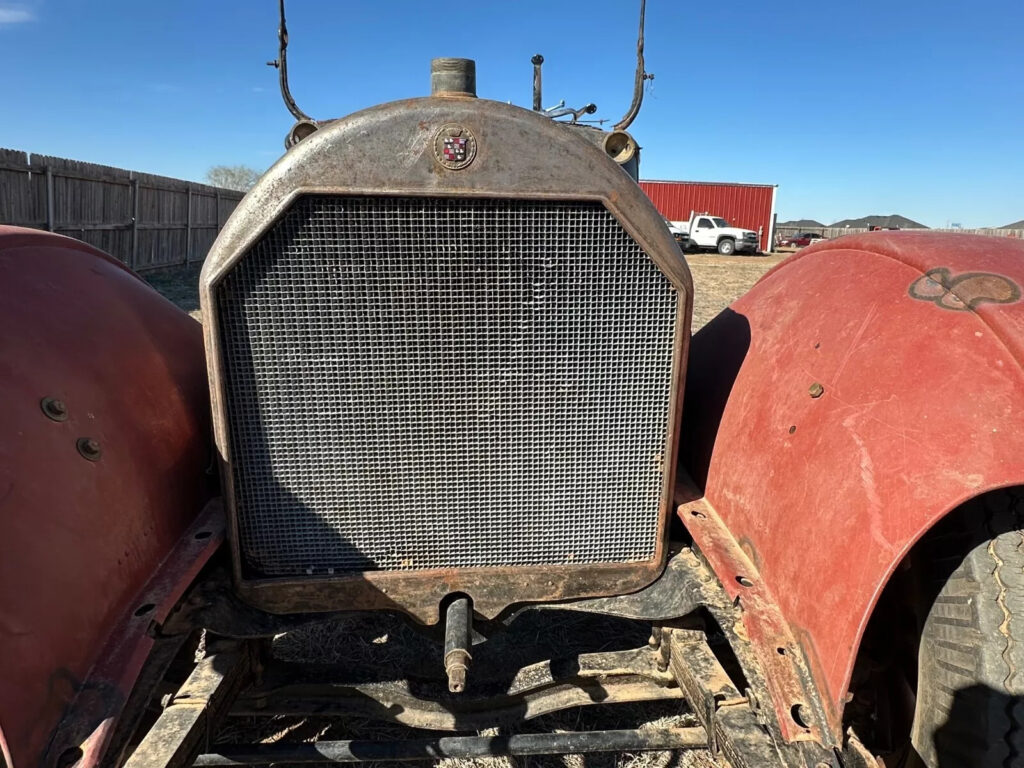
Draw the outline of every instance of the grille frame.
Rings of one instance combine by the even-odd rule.
[[[236,587],[246,600],[270,612],[283,613],[351,609],[399,609],[426,623],[437,622],[439,601],[454,591],[471,595],[476,612],[492,618],[513,603],[551,601],[632,592],[653,581],[664,566],[692,301],[692,286],[684,259],[656,210],[633,181],[599,150],[556,123],[520,109],[492,102],[432,98],[381,107],[343,120],[309,138],[287,154],[243,201],[218,238],[204,267],[200,285],[215,428]],[[269,578],[246,571],[241,551],[225,400],[221,393],[225,382],[215,291],[221,280],[249,250],[304,195],[427,197],[464,197],[599,202],[645,252],[678,292],[668,423],[656,551],[650,560],[634,562],[362,572],[324,576]],[[421,154],[410,167],[372,163],[359,155],[351,140],[372,128],[378,146],[394,150],[394,157],[431,133],[421,128],[455,121],[466,123],[479,139],[479,155],[469,170],[443,171]],[[516,160],[516,179],[489,169],[489,164],[505,168]],[[525,151],[544,141],[551,145],[551,154]]]

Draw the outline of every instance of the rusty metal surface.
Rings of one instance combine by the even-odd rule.
[[[833,713],[841,713],[859,640],[876,599],[908,548],[934,523],[965,500],[992,489],[1024,482],[1024,433],[1014,427],[1024,418],[1024,304],[1007,287],[1024,285],[1024,244],[1007,239],[911,232],[889,232],[842,238],[805,249],[767,274],[756,287],[698,333],[692,343],[682,458],[770,593],[806,656],[817,687]],[[723,581],[734,579],[738,570],[722,558],[716,563]],[[988,274],[984,280],[957,280],[958,276]],[[817,382],[823,389],[814,399],[808,387]],[[832,739],[840,738],[832,718]]]
[[[667,727],[631,730],[519,734],[504,736],[459,736],[391,742],[367,741],[326,741],[304,744],[286,743],[222,746],[217,751],[202,755],[193,764],[198,767],[292,764],[347,763],[378,761],[438,761],[444,759],[464,759],[551,754],[587,754],[603,752],[636,752],[702,748],[706,737],[702,728]]]
[[[671,668],[696,715],[708,735],[708,748],[714,755],[724,757],[732,768],[765,768],[787,764],[773,740],[761,725],[747,695],[738,690],[710,649],[702,632],[674,629],[664,641],[671,644]]]
[[[254,607],[242,600],[238,595],[227,568],[218,566],[205,573],[202,579],[196,581],[161,626],[161,634],[169,636],[186,634],[205,629],[219,636],[237,638],[264,638],[291,631],[337,616],[336,613],[271,614]]]
[[[367,573],[363,576],[249,580],[243,574],[238,551],[227,428],[223,397],[222,354],[213,289],[226,272],[302,194],[445,196],[588,200],[601,201],[672,282],[680,295],[672,379],[673,394],[665,467],[672,468],[681,401],[677,392],[683,380],[692,301],[692,285],[686,263],[651,202],[603,151],[574,136],[571,131],[538,114],[496,102],[463,98],[430,98],[386,104],[330,123],[292,149],[266,174],[227,223],[204,266],[200,291],[209,360],[215,431],[224,469],[222,475],[234,554],[235,578],[246,601],[275,612],[379,608],[405,610],[423,622],[436,623],[439,599],[454,590],[471,596],[477,613],[492,618],[513,601],[542,601],[634,591],[653,580],[665,561],[664,533],[670,508],[671,472],[666,472],[661,513],[661,543],[654,559],[636,564]],[[476,138],[477,154],[471,165],[456,171],[441,167],[434,158],[433,140],[438,128],[451,122],[464,126]]]
[[[832,747],[814,740],[815,722],[825,722],[824,705],[799,647],[780,619],[777,607],[767,605],[763,595],[737,599],[736,589],[726,588],[703,557],[687,547],[671,558],[664,574],[649,587],[631,595],[576,601],[558,606],[563,610],[578,610],[664,622],[662,645],[672,647],[671,665],[694,711],[710,713],[709,707],[730,699],[735,691],[751,702],[750,708],[716,712],[721,722],[711,726],[710,734],[715,746],[730,758],[732,765],[775,765],[781,750],[786,765],[833,765]],[[711,664],[706,652],[706,631],[681,630],[699,616],[698,609],[704,609],[714,618],[741,669],[747,688],[740,692],[716,663]],[[732,552],[731,558],[719,554],[716,560],[736,560],[744,565],[734,572],[753,586],[758,581],[756,571],[733,541],[713,542],[717,552]],[[677,502],[706,515],[705,501],[694,498],[698,493],[684,476],[677,487]],[[787,712],[773,704],[779,694],[793,705],[805,704],[799,714],[812,722],[812,728],[794,728],[792,705]],[[547,610],[556,606],[525,607],[522,612]],[[753,589],[734,582],[743,592]],[[706,544],[711,544],[711,536],[702,536]],[[787,732],[795,741],[786,743]],[[729,536],[720,530],[715,536]]]
[[[404,670],[361,665],[359,669],[272,661],[264,671],[261,683],[243,692],[231,713],[238,716],[357,716],[394,721],[415,727],[443,730],[474,729],[515,722],[573,706],[674,698],[684,695],[660,665],[671,642],[630,650],[581,655],[526,664],[522,669],[508,671],[507,654],[486,648],[497,636],[474,648],[474,671],[465,695],[449,696],[443,680],[427,677],[428,670],[440,671],[440,664],[429,646],[415,656],[428,661]],[[502,625],[553,610],[593,613],[645,621],[663,621],[669,626],[701,624],[698,618],[703,608],[712,615],[732,648],[751,693],[742,692],[758,705],[749,716],[737,717],[735,728],[749,729],[751,717],[758,723],[760,742],[754,743],[752,734],[737,737],[746,752],[760,752],[784,741],[771,696],[771,684],[743,619],[749,604],[734,600],[715,578],[710,568],[689,548],[673,555],[661,577],[650,586],[634,594],[549,605],[526,606],[502,618]],[[217,634],[245,637],[271,636],[314,621],[329,619],[329,615],[281,616],[267,614],[238,601],[232,594],[227,574],[214,573],[188,594],[179,611],[164,624],[163,631],[187,632],[198,626],[210,626]],[[721,693],[694,653],[683,651],[673,658],[675,677],[681,679],[680,665],[687,665],[686,680],[703,682],[683,689],[696,708],[709,701],[700,691],[709,688],[712,700]]]
[[[663,628],[656,632],[661,641],[620,651],[576,654],[570,651],[563,657],[523,664],[509,663],[509,651],[517,641],[503,630],[474,646],[474,669],[464,694],[450,695],[435,652],[415,653],[416,662],[397,670],[389,660],[343,666],[268,660],[258,679],[241,693],[229,714],[242,717],[358,717],[396,722],[413,727],[437,730],[470,730],[518,722],[570,707],[686,697],[709,724],[716,751],[738,766],[805,766],[830,765],[832,750],[812,742],[785,745],[760,658],[743,621],[748,604],[733,600],[694,551],[686,548],[671,558],[661,590],[655,584],[638,594],[648,593],[648,597],[632,601],[627,597],[577,601],[576,610],[633,617],[656,616],[673,626],[702,627],[700,631]],[[216,613],[189,614],[186,607],[193,602],[190,595],[180,616],[218,615],[222,628],[236,626],[245,631],[273,632],[294,617],[253,617],[251,608],[232,618],[240,606],[233,604]],[[708,631],[714,636],[715,648],[723,648],[723,634],[743,672],[734,672],[744,685],[741,691],[708,651]],[[662,599],[671,588],[682,590],[677,613],[670,616]],[[517,611],[510,619],[537,611],[534,621],[543,626],[544,605]],[[217,599],[218,591],[199,590],[204,603]],[[704,610],[715,618],[714,625],[705,624]],[[507,645],[489,649],[500,637]],[[439,635],[433,648],[439,652]]]
[[[240,638],[268,637],[338,616],[337,612],[321,613],[271,614],[243,602],[237,595],[228,572],[217,568],[198,581],[162,627],[162,634],[179,634],[205,628],[218,635]],[[668,621],[687,615],[704,605],[707,598],[697,576],[709,577],[688,549],[672,555],[665,568],[650,585],[638,591],[611,597],[528,605],[502,615],[500,621],[507,626],[529,611],[569,611],[599,614],[646,621]]]
[[[708,732],[710,749],[714,752],[718,751],[713,727],[716,710],[722,705],[728,705],[740,701],[747,703],[746,697],[737,689],[708,647],[705,634],[695,630],[674,629],[662,640],[670,646],[670,664],[672,672],[686,696],[688,702],[698,719]]]
[[[88,689],[88,676],[113,626],[142,607],[136,598],[201,509],[209,490],[208,399],[199,326],[116,261],[77,241],[52,234],[0,226],[0,394],[0,572],[0,740],[8,766],[39,765],[42,752],[66,705],[79,694],[113,705],[127,694],[119,685]],[[76,443],[83,438],[94,438],[101,450],[92,460],[80,454]],[[66,412],[59,421],[42,408],[44,398],[61,401]]]
[[[655,581],[639,591],[609,597],[585,599],[565,602],[526,606],[504,617],[503,621],[508,624],[525,611],[578,611],[648,621],[666,621],[680,618],[696,610],[705,604],[706,596],[697,575],[700,567],[690,551],[684,549],[670,557],[664,570]]]
[[[350,682],[344,671],[333,667],[277,662],[267,664],[260,684],[243,692],[231,711],[233,715],[353,716],[400,723],[414,728],[457,731],[474,730],[519,722],[572,707],[600,704],[677,699],[683,696],[670,673],[658,669],[657,654],[647,647],[633,650],[584,654],[569,660],[550,660],[523,667],[507,682],[497,687],[488,676],[474,684],[472,677],[465,693],[454,696],[447,694],[444,684],[406,679],[378,682]]]
[[[286,22],[284,0],[279,0],[279,27],[278,31],[279,51],[277,59],[267,63],[279,70],[279,86],[283,101],[291,114],[301,123],[316,124],[311,118],[298,107],[290,91],[287,70],[287,49],[289,40]]]
[[[839,727],[838,714],[835,710],[825,711],[815,689],[800,647],[786,623],[770,591],[764,583],[756,567],[733,538],[714,509],[704,498],[681,504],[678,513],[700,550],[721,582],[723,589],[737,609],[738,617],[756,655],[778,718],[782,735],[788,741],[813,740],[828,744],[832,733]]]
[[[646,0],[641,0],[640,6],[638,39],[637,44],[637,63],[635,72],[633,97],[630,105],[625,115],[614,126],[613,131],[624,131],[630,126],[639,113],[643,99],[643,90],[645,81],[654,79],[654,75],[646,72],[644,60],[644,33]]]
[[[427,625],[438,622],[440,601],[452,592],[472,595],[475,611],[486,618],[495,618],[512,602],[553,601],[576,595],[626,593],[637,589],[656,579],[663,567],[661,562],[638,564],[593,565],[584,567],[556,566],[461,569],[402,572],[369,572],[349,577],[326,577],[314,579],[278,579],[240,582],[237,587],[240,595],[254,605],[273,613],[316,612],[339,610],[401,610]]]
[[[445,96],[476,97],[476,66],[474,60],[461,58],[436,58],[431,61],[431,96]]]
[[[183,768],[190,765],[209,740],[209,734],[214,731],[221,718],[247,680],[253,668],[252,649],[245,643],[220,641],[218,647],[208,651],[208,655],[198,663],[192,673],[178,691],[172,695],[153,727],[149,730],[125,764],[125,768]]]
[[[533,98],[532,107],[534,111],[539,112],[543,109],[542,104],[542,66],[544,59],[542,55],[538,53],[531,58],[531,62],[533,66]]]

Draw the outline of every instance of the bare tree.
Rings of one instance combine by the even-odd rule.
[[[253,168],[242,165],[234,166],[212,166],[206,173],[206,181],[214,186],[245,192],[249,190],[261,176],[261,172]]]

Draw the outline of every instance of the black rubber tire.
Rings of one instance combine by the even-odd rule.
[[[912,742],[924,765],[930,768],[1005,768],[1024,765],[1024,530],[1024,499],[1019,488],[985,495],[958,512],[959,524],[939,538],[934,564],[942,568],[942,550],[961,553],[944,568],[956,567],[945,579],[925,619],[920,647],[917,697]]]
[[[724,255],[733,255],[735,252],[735,242],[729,238],[724,238],[719,241],[717,248],[719,254]]]

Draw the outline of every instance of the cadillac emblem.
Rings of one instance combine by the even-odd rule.
[[[476,154],[476,139],[470,131],[462,126],[455,124],[446,124],[440,128],[435,135],[434,144],[435,157],[443,167],[453,170],[458,170],[466,167],[472,162]]]

